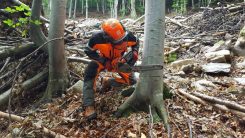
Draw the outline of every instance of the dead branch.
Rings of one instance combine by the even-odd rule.
[[[9,62],[10,61],[10,57],[9,56],[6,60],[6,61],[0,71],[0,73],[3,71]]]
[[[65,138],[67,137],[61,134],[59,134],[53,131],[48,129],[48,128],[42,126],[34,123],[31,124],[37,129],[40,129],[41,128],[45,135],[46,135],[56,138]],[[25,120],[27,120],[23,117],[17,116],[18,115],[11,114],[11,120],[16,121],[21,123],[22,122]],[[9,119],[9,115],[10,114],[6,113],[0,111],[0,117],[2,118]]]
[[[202,99],[190,94],[186,92],[184,92],[186,91],[182,89],[178,89],[177,92],[181,94],[187,98],[196,102],[200,103],[204,105],[211,105],[218,109],[222,110],[223,111],[230,112],[237,115],[244,117],[245,117],[245,113],[235,110],[227,108],[226,106],[217,104],[212,104],[203,100]]]
[[[28,44],[24,46],[15,47],[1,51],[0,54],[0,60],[3,60],[7,58],[8,57],[15,57],[17,58],[22,57],[31,52],[35,49],[35,45],[33,43],[29,43],[31,44]]]
[[[236,103],[232,101],[228,101],[219,99],[215,97],[210,96],[195,92],[192,93],[192,94],[211,103],[214,103],[227,106],[229,108],[241,111],[241,112],[245,112],[245,107]]]
[[[47,69],[39,73],[32,78],[23,82],[24,83],[20,84],[21,88],[20,92],[22,90],[27,90],[34,87],[34,85],[35,87],[37,83],[38,84],[42,82],[47,78],[48,74],[48,70]],[[8,97],[9,99],[11,89],[8,90],[4,92],[4,93],[0,95],[0,107],[3,107],[8,101]]]
[[[165,16],[166,19],[175,24],[181,27],[183,27],[187,29],[191,28],[193,28],[182,24],[176,20],[173,19],[169,17]]]
[[[82,63],[87,64],[92,61],[89,59],[82,58],[76,57],[68,57],[67,60],[68,58],[68,62],[81,62]]]

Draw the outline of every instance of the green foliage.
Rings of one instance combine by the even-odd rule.
[[[8,19],[3,20],[2,22],[8,26],[12,28],[16,28],[20,31],[22,36],[25,37],[26,37],[27,33],[27,28],[29,24],[29,23],[33,23],[37,25],[39,25],[42,23],[38,20],[31,20],[29,19],[31,15],[31,11],[29,7],[26,5],[22,4],[18,6],[8,7],[7,6],[4,10],[7,12],[8,12],[12,14],[17,13],[24,13],[25,17],[21,17],[16,20]]]
[[[182,14],[187,12],[187,8],[188,0],[173,0],[173,3],[172,8],[175,9],[176,12],[178,13],[182,13]]]
[[[176,53],[172,53],[168,55],[165,60],[166,63],[169,63],[177,60],[177,54]]]

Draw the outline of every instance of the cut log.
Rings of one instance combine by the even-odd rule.
[[[186,92],[184,92],[186,91],[182,89],[178,89],[177,92],[182,95],[191,100],[204,105],[210,105],[216,108],[226,112],[230,112],[237,115],[244,117],[245,117],[245,113],[235,110],[227,108],[226,106],[217,104],[212,104],[203,100],[202,99],[190,94]]]
[[[228,101],[219,99],[215,97],[210,96],[195,92],[192,93],[192,94],[211,103],[214,103],[227,106],[229,108],[241,111],[241,112],[245,112],[245,107],[236,103],[232,101]]]
[[[12,57],[17,58],[17,59],[22,57],[25,56],[30,53],[36,49],[35,45],[33,43],[29,43],[31,44],[28,44],[24,46],[15,47],[7,49],[4,50],[0,52],[0,60],[3,60],[7,58],[8,57]]]
[[[45,135],[47,135],[54,138],[65,138],[67,137],[61,134],[59,134],[46,128],[47,127],[44,127],[38,124],[32,123],[33,126],[37,129],[41,129]],[[11,120],[13,120],[21,123],[26,120],[24,117],[16,116],[18,115],[11,114],[11,116],[10,115],[10,114],[3,112],[0,111],[0,117],[2,118],[9,119],[11,117]]]
[[[28,90],[28,89],[32,88],[38,84],[42,82],[49,77],[47,77],[48,75],[48,71],[46,68],[45,70],[39,73],[32,78],[23,82],[20,86],[21,86],[21,90],[20,91],[24,90]],[[8,101],[11,89],[11,88],[5,92],[4,93],[0,95],[0,107],[1,107],[5,106]]]

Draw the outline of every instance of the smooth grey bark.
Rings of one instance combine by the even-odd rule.
[[[118,5],[118,0],[114,0],[114,16],[112,17],[117,18]]]
[[[134,19],[137,17],[135,6],[135,0],[131,0],[131,18],[135,18]]]
[[[73,0],[70,0],[69,10],[69,14],[68,18],[70,19],[72,15],[72,4]]]
[[[192,9],[196,9],[195,8],[194,0],[192,0]]]
[[[102,12],[104,15],[105,11],[105,0],[102,0],[102,4],[101,2],[102,6]]]
[[[113,18],[114,17],[114,13],[113,4],[114,3],[110,2],[110,17]]]
[[[101,11],[99,9],[99,1],[97,0],[96,2],[96,6],[97,12]]]
[[[81,7],[82,11],[81,9],[81,14],[84,14],[84,0],[81,0],[82,4],[81,3],[82,9]]]
[[[121,12],[122,10],[122,15],[124,18],[126,10],[125,5],[125,0],[122,0],[122,7]]]
[[[86,19],[88,19],[88,0],[86,0],[86,8],[85,6],[86,10]]]
[[[75,0],[74,9],[73,18],[75,19],[76,18],[76,14],[77,4],[77,0]]]
[[[30,36],[33,42],[38,46],[40,46],[46,42],[47,40],[40,27],[40,25],[35,24],[31,22],[30,25]],[[31,14],[32,12],[31,16],[31,20],[40,20],[40,13],[42,4],[42,0],[33,0],[32,5]],[[47,51],[47,46],[46,46],[42,49],[46,49]]]
[[[68,85],[68,72],[67,65],[65,57],[65,49],[64,40],[56,40],[58,41],[53,41],[49,43],[48,51],[49,55],[49,77],[48,86],[46,92],[44,96],[45,100],[50,100],[52,97],[61,96],[61,94],[65,92]],[[51,16],[49,32],[48,39],[50,40],[55,38],[59,38],[64,36],[64,32],[66,13],[66,0],[52,0],[52,4],[53,6],[51,12]]]
[[[130,111],[142,111],[149,112],[149,105],[151,106],[151,110],[153,114],[156,118],[157,116],[161,118],[170,135],[170,128],[168,123],[168,119],[167,112],[164,105],[163,94],[163,70],[153,70],[151,71],[147,71],[141,72],[139,81],[137,82],[135,91],[118,109],[116,116],[120,116]],[[163,65],[164,57],[163,51],[164,47],[164,37],[165,28],[164,30],[165,23],[164,25],[165,17],[165,0],[160,0],[154,1],[150,0],[146,0],[145,18],[144,47],[143,54],[142,65],[146,65],[155,64]]]

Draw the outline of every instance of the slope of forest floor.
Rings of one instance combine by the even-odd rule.
[[[240,82],[235,78],[244,78],[245,67],[238,66],[244,59],[243,57],[235,56],[231,54],[227,60],[220,59],[222,63],[231,64],[230,71],[212,72],[205,72],[202,65],[206,65],[213,59],[207,59],[207,53],[223,50],[229,50],[232,54],[232,49],[239,35],[239,31],[243,27],[245,18],[243,10],[232,12],[226,9],[206,9],[202,12],[196,13],[187,17],[166,18],[165,60],[164,81],[168,86],[173,94],[173,98],[165,100],[165,104],[169,115],[169,120],[172,130],[172,135],[179,138],[192,136],[199,138],[209,137],[216,138],[230,137],[241,138],[245,137],[245,117],[230,112],[226,112],[212,106],[213,104],[204,105],[185,97],[178,91],[184,91],[189,94],[197,92],[224,100],[234,101],[240,105],[245,106],[244,90],[244,83]],[[20,90],[20,84],[47,68],[47,54],[40,52],[32,56],[23,66],[22,71],[16,79],[12,101],[12,108],[13,114],[27,118],[21,123],[12,121],[10,127],[7,120],[0,117],[0,137],[46,137],[42,129],[44,127],[57,133],[70,137],[107,137],[111,138],[124,137],[150,137],[150,132],[156,137],[167,137],[166,131],[161,123],[151,123],[151,115],[144,113],[135,113],[123,118],[115,118],[113,114],[126,98],[121,96],[120,89],[114,89],[105,93],[96,93],[96,108],[99,118],[90,122],[86,122],[82,113],[81,102],[82,93],[80,89],[69,89],[62,97],[54,99],[51,103],[45,104],[38,107],[33,106],[38,100],[42,96],[41,92],[44,92],[47,84],[47,79],[37,86],[27,91]],[[66,29],[73,31],[73,34],[65,33],[66,53],[68,57],[85,57],[83,49],[92,33],[99,30],[100,19],[78,19],[74,20],[67,20],[66,25]],[[124,19],[123,22],[128,29],[136,34],[141,42],[141,47],[140,52],[142,55],[143,35],[144,24],[143,20]],[[70,86],[83,79],[83,72],[86,64],[78,62],[69,62],[68,65],[70,72]],[[29,42],[29,38],[12,37],[5,40],[6,37],[0,35],[0,42],[5,41],[4,44],[11,44],[11,47]],[[1,77],[8,72],[14,72],[19,60],[11,60],[4,71],[0,71]],[[13,79],[14,74],[11,73],[9,79],[2,77],[1,78],[1,85],[5,87],[8,81]],[[100,78],[113,74],[104,72],[100,76],[97,82],[99,88]],[[39,129],[32,124],[40,126]]]

